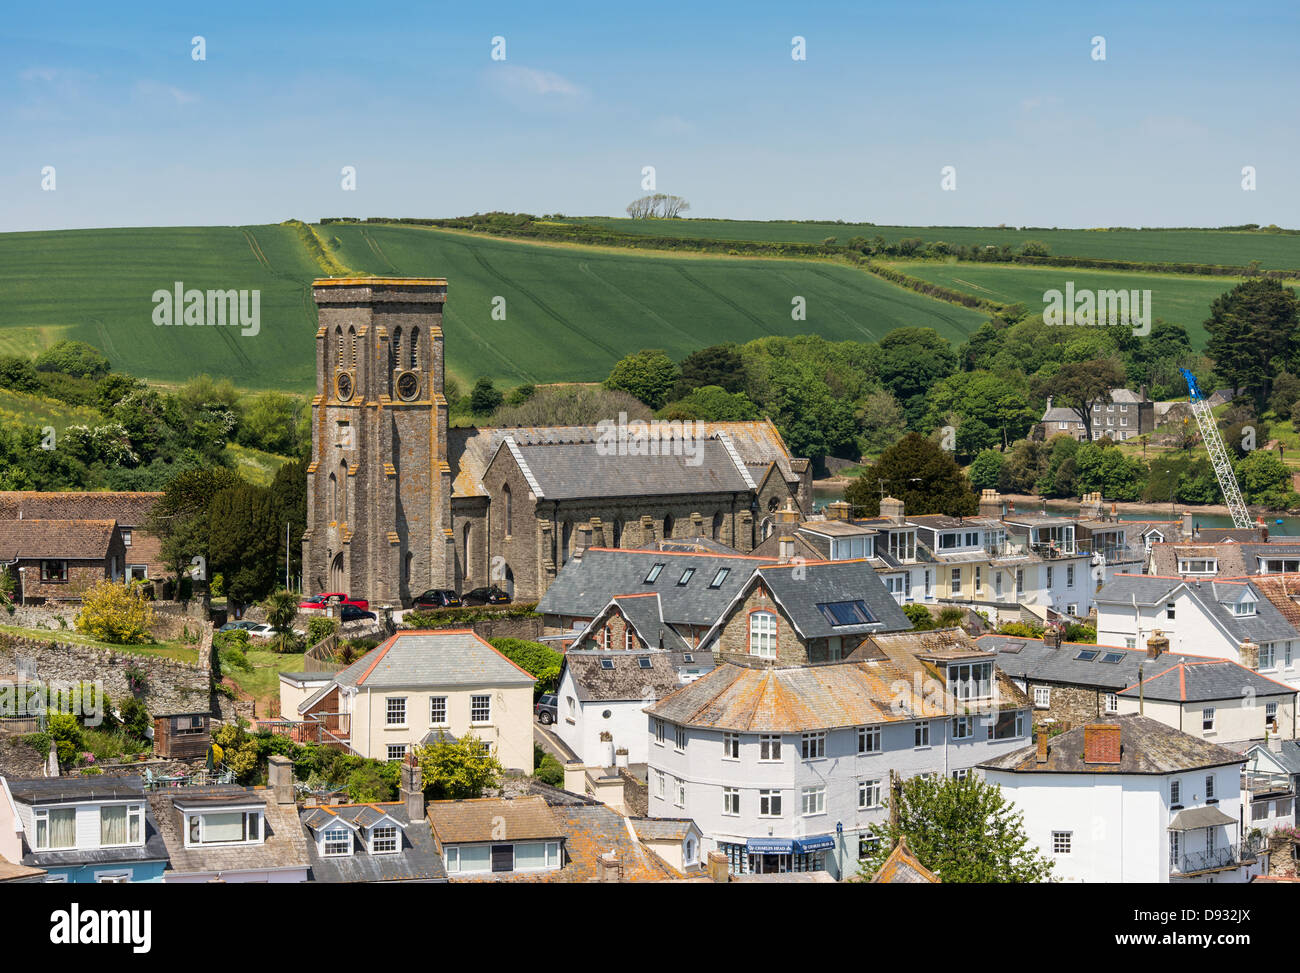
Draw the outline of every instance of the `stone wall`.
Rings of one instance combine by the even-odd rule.
[[[1032,707],[1033,719],[1036,724],[1050,718],[1066,729],[1113,716],[1105,712],[1104,693],[1091,688],[1042,682],[1030,679],[1027,683],[1026,692],[1032,705],[1034,698],[1034,687],[1039,686],[1050,689],[1049,708]]]
[[[130,695],[126,671],[133,666],[145,675],[146,690],[143,700],[149,713],[209,712],[212,705],[211,672],[201,667],[170,659],[79,645],[0,634],[0,673],[13,674],[18,672],[20,659],[27,674],[43,681],[69,684],[85,681],[100,681],[110,699],[115,701]]]
[[[782,666],[805,665],[812,661],[824,661],[824,659],[809,659],[809,649],[766,591],[761,581],[753,589],[743,603],[733,611],[721,630],[713,647],[720,656],[744,657],[738,660],[749,664],[758,664],[758,657],[750,655],[750,614],[759,611],[771,612],[776,615],[776,664]]]

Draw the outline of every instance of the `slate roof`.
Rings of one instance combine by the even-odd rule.
[[[649,443],[645,445],[661,450],[658,455],[620,455],[595,440],[583,443],[518,445],[508,436],[503,446],[514,445],[513,453],[538,497],[550,500],[725,493],[747,493],[755,488],[751,477],[736,462],[724,442],[714,439],[689,444],[693,455],[683,455],[680,446],[672,443]]]
[[[1217,578],[1227,578],[1259,575],[1259,558],[1281,558],[1300,559],[1300,542],[1285,542],[1274,540],[1266,542],[1243,542],[1235,540],[1226,540],[1218,543],[1189,543],[1167,542],[1152,544],[1151,561],[1155,573],[1168,576],[1177,576],[1179,560],[1209,558],[1218,559]]]
[[[113,520],[124,527],[136,528],[145,524],[154,504],[164,495],[160,492],[92,491],[48,492],[44,491],[0,491],[0,520],[19,519],[74,520]]]
[[[145,798],[144,784],[138,775],[68,778],[6,779],[14,801],[30,806],[77,801],[91,803],[100,800],[136,799],[145,806],[145,842],[143,846],[116,848],[34,852],[28,845],[20,865],[48,869],[53,867],[162,861],[168,860],[168,851],[160,831],[159,824]]]
[[[1142,683],[1123,690],[1118,694],[1125,697],[1186,702],[1240,700],[1249,692],[1257,697],[1288,695],[1295,696],[1297,691],[1288,685],[1269,679],[1230,660],[1197,659],[1178,661],[1164,669],[1146,677]]]
[[[1266,744],[1258,744],[1251,747],[1253,750],[1256,746],[1261,750],[1267,753],[1269,757],[1283,767],[1287,773],[1294,775],[1300,775],[1300,741],[1292,740],[1280,740],[1280,750],[1272,751]]]
[[[265,787],[247,788],[234,785],[211,785],[198,787],[160,789],[150,793],[149,802],[157,818],[170,860],[169,870],[178,873],[197,873],[288,868],[308,868],[306,843],[294,804],[277,804],[272,789]],[[264,808],[264,839],[263,844],[215,847],[186,847],[182,807],[201,806],[211,809],[260,803]]]
[[[63,558],[75,560],[100,560],[107,557],[116,526],[113,520],[57,520],[25,519],[0,520],[0,561],[12,561],[18,558]]]
[[[651,550],[594,548],[586,549],[581,558],[572,558],[558,573],[538,604],[537,611],[549,615],[594,617],[617,595],[658,591],[665,620],[674,625],[708,626],[713,624],[758,566],[777,562],[775,558],[760,558],[738,555],[691,554]],[[665,565],[655,582],[647,584],[645,579],[656,562]],[[730,571],[718,588],[710,588],[710,584],[721,567]],[[697,569],[686,586],[677,583],[687,566]]]
[[[427,815],[438,845],[491,842],[496,835],[505,834],[512,841],[558,839],[563,836],[563,829],[545,800],[541,796],[532,795],[513,799],[487,798],[456,801],[432,801],[427,804]]]
[[[1048,760],[1042,764],[1037,762],[1036,747],[1029,747],[980,763],[979,768],[1022,773],[1167,774],[1244,763],[1246,759],[1241,754],[1182,732],[1151,718],[1136,714],[1114,716],[1106,722],[1121,726],[1121,744],[1120,761],[1114,764],[1087,764],[1083,759],[1085,726],[1079,726],[1048,740]]]
[[[691,818],[662,818],[634,817],[628,819],[638,836],[643,840],[684,840],[693,831],[700,831]]]
[[[572,650],[565,654],[563,665],[572,675],[577,697],[582,702],[597,701],[658,700],[681,686],[672,653],[655,651]],[[640,659],[649,660],[650,668],[641,668]],[[601,665],[602,660],[613,665],[608,669]]]
[[[611,601],[638,636],[648,647],[690,652],[691,647],[663,617],[661,597],[658,592],[627,595],[616,595]]]
[[[979,637],[975,644],[997,650],[996,666],[1013,679],[1026,679],[1034,682],[1084,686],[1104,691],[1116,692],[1136,684],[1140,666],[1144,675],[1162,671],[1181,661],[1202,658],[1167,653],[1154,660],[1149,658],[1146,650],[1087,643],[1063,642],[1058,649],[1048,645],[1043,640],[992,634]],[[1078,653],[1097,651],[1097,657],[1088,661],[1077,659]],[[1117,663],[1103,663],[1101,659],[1114,653],[1121,656]]]
[[[494,685],[532,685],[535,679],[470,630],[450,630],[399,632],[335,676],[338,685],[373,688],[444,687]]]
[[[678,725],[748,732],[796,732],[947,716],[943,699],[927,697],[923,689],[931,676],[922,663],[902,648],[887,646],[877,658],[820,665],[782,668],[752,668],[725,662],[646,709],[647,713]]]
[[[520,447],[551,443],[593,443],[602,433],[596,425],[580,426],[514,427],[479,427],[451,428],[448,433],[448,461],[451,468],[454,496],[487,496],[480,481],[505,438],[510,437]],[[727,438],[754,481],[758,483],[759,471],[775,466],[787,483],[798,483],[800,476],[796,469],[805,467],[807,462],[791,457],[774,424],[769,420],[749,422],[699,422],[696,428],[705,436],[716,440],[720,433]],[[726,466],[735,469],[735,464],[728,459]]]
[[[367,805],[342,805],[302,809],[300,817],[303,827],[313,834],[335,820],[344,819],[367,828],[387,816],[399,824],[399,851],[391,854],[371,854],[362,842],[354,840],[352,856],[321,856],[315,840],[306,841],[312,881],[329,883],[440,882],[447,880],[442,858],[438,851],[428,819],[411,822],[403,802],[386,802]]]
[[[804,639],[893,631],[911,631],[912,624],[869,563],[864,560],[850,560],[767,566],[760,567],[756,573]],[[864,602],[874,621],[860,624],[834,625],[818,605],[858,600]],[[712,631],[700,644],[708,646]],[[721,618],[714,631],[723,623]],[[745,595],[742,591],[736,602]]]
[[[1094,600],[1101,604],[1131,605],[1134,595],[1139,606],[1157,605],[1165,601],[1179,588],[1185,587],[1193,601],[1197,603],[1207,615],[1215,620],[1238,642],[1249,639],[1257,643],[1293,639],[1300,635],[1268,598],[1259,597],[1254,616],[1235,616],[1229,606],[1239,598],[1244,588],[1253,586],[1253,581],[1206,580],[1201,582],[1173,577],[1122,574],[1116,576],[1095,595]]]

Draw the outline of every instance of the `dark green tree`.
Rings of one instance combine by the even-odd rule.
[[[899,839],[903,837],[918,860],[945,883],[1033,883],[1051,880],[1053,864],[1032,845],[1024,829],[1023,816],[1001,793],[1001,789],[972,774],[961,781],[947,776],[932,777],[916,775],[900,783],[890,797],[891,817],[880,834],[881,839],[874,853],[860,864],[859,879],[870,878],[880,867]]]
[[[915,515],[941,513],[956,516],[974,515],[978,510],[978,497],[972,491],[969,481],[950,453],[935,443],[916,433],[910,433],[882,453],[876,463],[866,467],[863,473],[846,488],[845,498],[857,515],[878,516],[882,487],[885,494],[903,501],[907,513]]]
[[[1243,282],[1212,302],[1210,316],[1204,325],[1209,337],[1207,352],[1214,360],[1216,373],[1235,388],[1246,390],[1262,411],[1272,391],[1274,376],[1282,368],[1295,366],[1300,340],[1296,327],[1300,319],[1300,303],[1293,291],[1274,279],[1257,278]]]
[[[730,393],[742,392],[746,385],[745,367],[738,349],[733,343],[711,346],[692,352],[680,364],[680,376],[672,392],[674,399],[681,399],[695,389],[710,386],[717,386]]]
[[[678,376],[678,366],[662,350],[648,349],[624,357],[617,362],[603,385],[608,389],[627,392],[651,408],[657,410],[665,404]]]
[[[483,376],[477,380],[470,394],[470,409],[476,415],[482,416],[489,415],[502,405],[505,396],[493,384],[490,378]]]
[[[189,568],[192,557],[201,556],[209,561],[209,579],[212,571],[209,538],[209,509],[215,495],[244,482],[233,471],[223,468],[191,470],[178,474],[165,484],[162,497],[154,504],[145,530],[161,539],[161,553],[178,577]]]
[[[241,481],[240,484],[221,491],[212,498],[209,514],[208,534],[211,553],[211,570],[221,572],[225,580],[227,597],[237,604],[244,604],[266,595],[273,587],[276,575],[278,545],[275,507],[269,490]]]

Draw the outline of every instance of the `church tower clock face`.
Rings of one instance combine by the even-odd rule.
[[[418,395],[420,390],[420,379],[417,373],[410,371],[406,371],[399,374],[396,381],[397,396],[404,401],[414,400]]]
[[[337,398],[341,401],[349,401],[352,397],[354,393],[354,387],[353,378],[350,372],[343,371],[338,373],[335,380],[335,387]]]

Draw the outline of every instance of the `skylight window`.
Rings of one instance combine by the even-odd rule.
[[[693,654],[689,653],[685,653],[683,656],[683,661],[688,664],[694,662]]]
[[[725,567],[718,570],[710,583],[709,588],[714,589],[720,588],[730,573],[730,569]]]
[[[688,567],[683,572],[677,583],[678,586],[684,586],[688,584],[695,572],[695,567]]]
[[[832,626],[856,625],[870,623],[876,620],[862,600],[848,601],[818,604],[817,606]]]
[[[602,658],[600,661],[601,668],[607,670],[611,670],[615,667],[612,659]]]
[[[637,661],[638,661],[639,668],[647,670],[651,668],[651,660],[647,657],[639,657]]]
[[[1075,657],[1076,660],[1089,662],[1095,660],[1099,654],[1099,650],[1081,650]]]
[[[1116,652],[1112,651],[1103,655],[1100,661],[1107,664],[1116,664],[1122,661],[1124,657],[1123,652]]]
[[[665,566],[665,563],[655,563],[645,578],[644,583],[650,584],[654,583]]]

